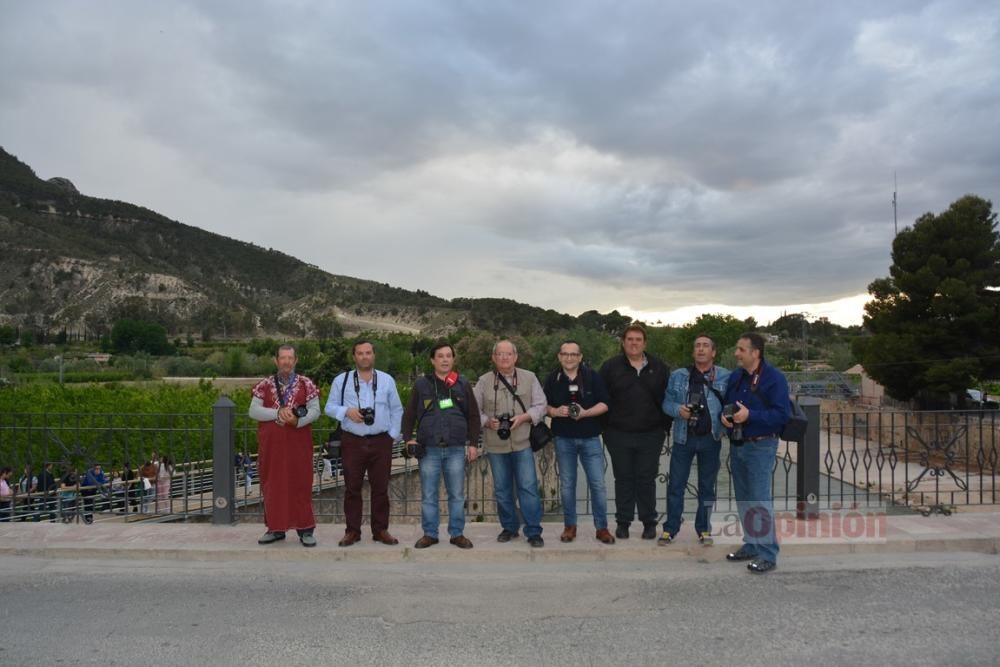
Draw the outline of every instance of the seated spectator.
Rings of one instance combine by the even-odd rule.
[[[78,474],[75,467],[70,466],[61,479],[59,491],[61,514],[62,523],[70,523],[78,512],[77,503],[77,499],[79,491],[80,481]]]
[[[158,473],[158,457],[155,463],[154,460],[147,460],[140,470],[140,477],[142,481],[141,496],[141,511],[145,513],[148,505],[153,503],[155,499],[157,475]]]
[[[93,523],[93,513],[95,501],[98,496],[103,496],[106,488],[107,482],[101,464],[94,464],[86,471],[81,492],[83,499],[84,522],[88,524]]]
[[[43,517],[55,522],[56,516],[55,512],[56,504],[56,492],[58,487],[53,472],[53,464],[47,461],[38,475],[38,492],[40,496],[37,501],[40,512],[36,516],[36,520]]]
[[[14,494],[8,480],[12,472],[11,467],[3,467],[0,471],[0,521],[10,521],[13,516],[13,502]]]
[[[38,478],[32,474],[32,469],[30,464],[24,466],[24,472],[18,481],[16,491],[16,496],[20,497],[21,516],[21,520],[27,520],[30,515],[36,522],[38,518],[34,513],[36,502],[34,495],[38,489]]]

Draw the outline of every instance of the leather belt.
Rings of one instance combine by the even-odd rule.
[[[779,435],[775,433],[766,434],[766,435],[744,438],[744,442],[756,442],[766,440],[775,439],[779,439]]]
[[[380,438],[385,437],[389,437],[389,433],[385,432],[374,434],[359,435],[351,433],[348,431],[344,431],[344,434],[355,438],[366,439]]]

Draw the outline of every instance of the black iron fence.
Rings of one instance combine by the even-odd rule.
[[[210,414],[0,414],[0,465],[14,468],[9,483],[14,495],[0,500],[0,520],[91,521],[175,520],[213,517],[214,522],[262,521],[263,509],[257,466],[257,426],[224,396]],[[955,506],[998,504],[997,473],[1000,456],[1000,415],[995,411],[967,412],[856,412],[820,413],[818,402],[804,399],[811,426],[803,443],[781,442],[773,471],[774,508],[808,517],[828,508],[881,506],[900,511],[948,512]],[[321,449],[329,428],[313,428],[314,450],[313,504],[319,521],[341,522],[343,481],[338,461],[325,460]],[[417,462],[394,450],[390,488],[393,520],[416,521],[420,515],[421,496]],[[484,456],[466,467],[467,519],[495,520],[497,512],[489,464]],[[560,477],[552,446],[536,455],[540,488],[548,521],[561,521]],[[722,440],[722,468],[718,477],[717,511],[735,511],[728,442]],[[671,440],[664,439],[657,481],[658,508],[665,513]],[[590,514],[593,508],[583,473],[577,474],[577,514]],[[693,469],[687,486],[688,514],[695,510],[697,472]],[[614,512],[614,484],[607,456],[605,472],[609,511]],[[104,482],[87,484],[86,471],[100,463]],[[76,469],[76,482],[67,484],[66,472]],[[154,464],[167,458],[170,466]]]
[[[997,474],[1000,461],[1000,412],[993,410],[976,411],[876,411],[823,413],[820,420],[822,464],[821,469],[826,484],[825,495],[842,503],[865,503],[877,498],[891,507],[909,507],[927,514],[934,512],[950,513],[953,507],[998,504]]]

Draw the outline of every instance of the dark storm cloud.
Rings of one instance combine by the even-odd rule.
[[[1000,172],[1000,13],[991,3],[913,2],[810,4],[552,2],[529,7],[521,3],[256,3],[234,2],[3,3],[0,27],[0,117],[24,137],[59,118],[57,109],[22,118],[37,99],[100,100],[69,112],[101,124],[103,103],[120,113],[122,155],[137,151],[127,135],[151,141],[191,165],[208,200],[222,200],[236,225],[178,199],[185,221],[260,243],[267,229],[259,198],[294,211],[303,241],[281,248],[322,265],[320,248],[359,222],[402,241],[385,250],[389,274],[370,275],[350,258],[332,269],[446,294],[432,271],[415,280],[401,267],[437,230],[446,229],[451,253],[471,259],[491,243],[504,249],[468,266],[490,269],[462,286],[476,294],[496,293],[489,281],[511,266],[543,273],[559,285],[586,285],[612,306],[618,293],[636,308],[695,303],[793,303],[826,301],[861,292],[870,280],[888,272],[893,172],[899,172],[901,225],[970,191],[996,198]],[[539,293],[523,299],[559,308],[556,298]],[[31,140],[20,157],[32,162]]]

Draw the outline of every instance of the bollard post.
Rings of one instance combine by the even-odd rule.
[[[820,400],[813,397],[803,397],[797,401],[809,419],[804,440],[798,443],[797,466],[797,520],[814,520],[818,518],[820,506],[819,500],[820,488],[819,470],[820,458]]]
[[[235,435],[235,404],[228,396],[222,395],[213,406],[213,504],[212,521],[213,525],[232,525],[235,521],[235,486],[236,476],[234,467],[235,449],[234,445]]]

